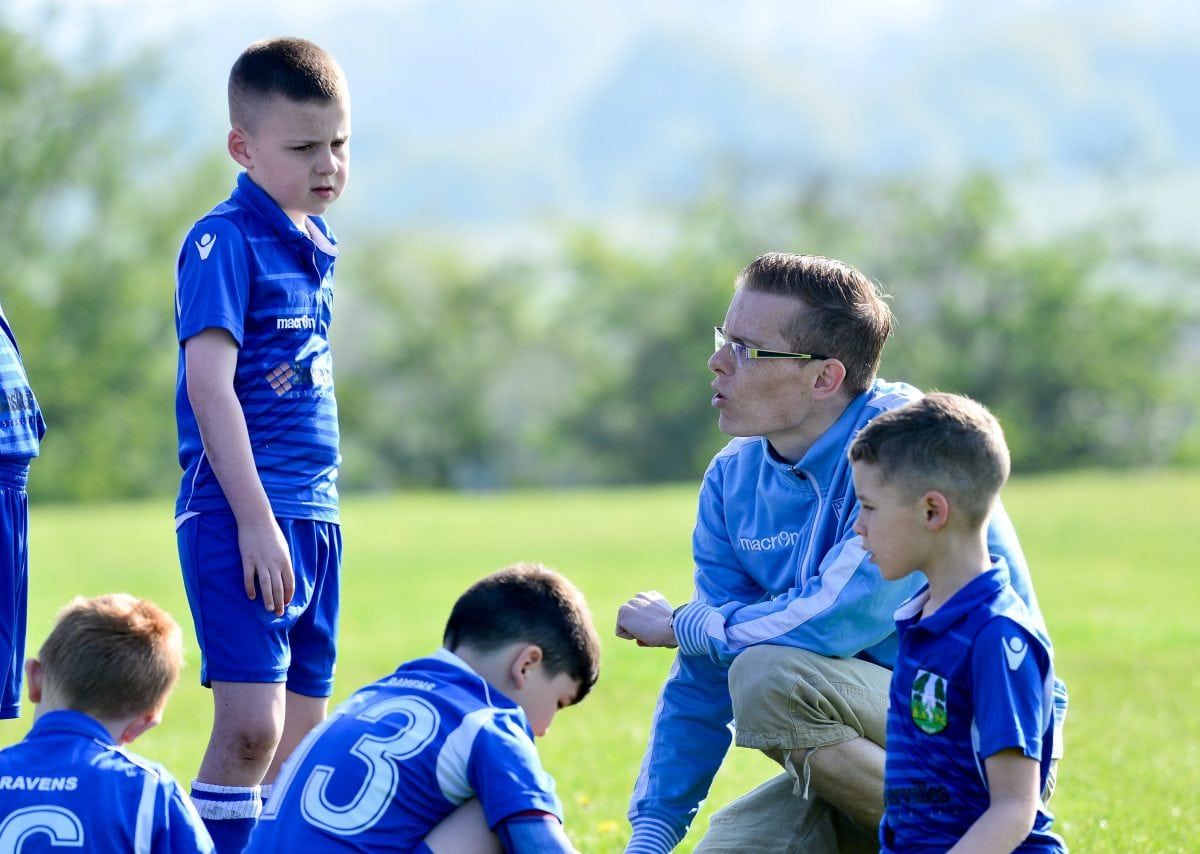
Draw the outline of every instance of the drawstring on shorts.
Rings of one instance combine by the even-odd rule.
[[[797,774],[790,751],[785,758],[785,766],[796,778],[793,794],[808,801],[811,779],[811,772],[810,759],[811,755],[817,748],[805,748],[801,770]]]

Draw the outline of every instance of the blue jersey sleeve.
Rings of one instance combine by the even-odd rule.
[[[165,854],[210,854],[216,849],[203,822],[189,798],[181,789],[175,780],[163,771],[163,779],[159,786],[160,803],[156,812],[156,830],[153,851]]]
[[[562,820],[562,809],[554,790],[554,780],[543,768],[532,739],[515,715],[501,714],[492,717],[480,730],[473,743],[468,770],[469,782],[479,798],[489,827],[494,828],[509,816],[532,810],[546,812]]]
[[[975,720],[979,735],[978,756],[986,758],[1006,749],[1019,749],[1028,757],[1041,762],[1044,740],[1053,720],[1053,673],[1048,650],[1035,634],[1008,617],[997,617],[989,622],[977,635],[972,648],[972,686]]]
[[[506,820],[499,825],[497,831],[506,854],[554,854],[554,852],[576,852],[574,847],[564,833],[561,823],[554,816],[544,814],[516,817]]]
[[[226,329],[241,347],[244,339],[246,314],[250,296],[249,285],[248,253],[244,236],[236,226],[224,217],[209,217],[197,223],[186,238],[179,256],[176,297],[177,333],[181,343],[208,328]]]

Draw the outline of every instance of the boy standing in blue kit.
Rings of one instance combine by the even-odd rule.
[[[349,165],[350,101],[345,77],[335,60],[318,46],[302,39],[278,38],[251,44],[236,61],[229,78],[229,153],[244,170],[231,197],[198,221],[185,239],[178,262],[176,321],[180,351],[176,400],[182,482],[176,508],[177,537],[184,580],[202,654],[201,680],[214,690],[214,727],[191,794],[220,852],[241,851],[261,809],[263,793],[294,746],[324,717],[334,671],[341,543],[335,482],[339,463],[338,427],[329,342],[336,241],[321,216],[345,189]]]
[[[0,306],[0,720],[19,717],[27,618],[28,574],[27,530],[28,526],[28,503],[25,489],[30,461],[39,454],[40,442],[45,432],[45,423],[28,381],[14,334]]]
[[[1050,771],[1054,734],[1054,677],[1051,648],[1034,627],[1029,611],[1010,585],[1004,559],[987,553],[987,522],[1011,466],[1001,427],[984,406],[958,395],[934,394],[878,416],[859,433],[849,450],[855,488],[862,509],[854,527],[886,580],[897,580],[920,570],[929,582],[895,612],[900,644],[892,677],[887,721],[883,819],[879,831],[883,851],[1066,851],[1062,839],[1050,831],[1052,820],[1043,798]]]

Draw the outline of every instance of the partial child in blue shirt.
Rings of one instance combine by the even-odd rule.
[[[27,619],[28,573],[28,505],[26,485],[30,461],[39,454],[41,440],[45,432],[45,423],[29,383],[15,336],[0,306],[0,719],[19,717]]]
[[[854,527],[884,578],[896,581],[920,570],[929,583],[896,612],[899,648],[892,676],[887,720],[883,818],[879,840],[884,851],[1065,851],[1063,840],[1051,831],[1052,818],[1042,798],[1051,772],[1054,727],[1052,650],[1035,628],[1027,608],[1011,587],[1004,559],[989,554],[985,529],[1011,465],[1001,426],[984,406],[961,396],[937,393],[877,416],[860,433],[848,450],[861,511]]]
[[[123,746],[159,723],[182,664],[181,632],[175,620],[152,603],[123,593],[87,599],[78,598],[63,609],[38,655],[26,663],[29,699],[36,704],[33,728],[23,741],[0,752],[0,852],[42,852],[66,847],[93,852],[133,852],[137,854],[214,851],[212,841],[188,797],[165,769],[124,750]]]
[[[582,701],[599,676],[599,643],[582,594],[562,576],[537,564],[516,564],[477,581],[455,603],[445,630],[443,647],[428,657],[406,663],[391,674],[355,693],[303,742],[286,763],[250,841],[247,852],[384,850],[432,852],[490,851],[531,852],[575,851],[562,830],[562,809],[551,777],[543,770],[533,740],[545,734],[558,710]]]
[[[240,852],[261,809],[262,783],[271,783],[290,750],[324,717],[333,682],[341,548],[336,481],[340,461],[338,424],[329,341],[336,242],[322,215],[345,189],[349,165],[350,99],[344,74],[334,59],[317,45],[301,39],[281,38],[253,43],[238,57],[229,78],[229,154],[244,169],[230,198],[199,219],[184,241],[177,268],[176,323],[179,348],[176,406],[182,479],[176,507],[177,538],[184,581],[202,655],[201,682],[214,690],[213,731],[191,792],[221,852]]]

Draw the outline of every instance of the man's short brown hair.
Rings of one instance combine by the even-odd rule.
[[[445,629],[443,643],[451,652],[463,644],[484,653],[499,649],[515,641],[535,644],[542,649],[546,670],[553,677],[565,672],[581,685],[574,702],[582,701],[599,677],[599,641],[583,594],[562,575],[540,564],[523,562],[506,567],[477,581],[455,603]]]
[[[228,83],[228,98],[231,125],[252,131],[258,114],[265,99],[278,95],[299,103],[343,100],[348,97],[348,89],[343,70],[332,56],[313,42],[301,38],[281,37],[254,42],[244,50],[232,67]]]
[[[77,597],[60,611],[55,625],[39,652],[45,683],[53,688],[65,706],[107,720],[119,719],[159,709],[176,682],[183,662],[181,629],[174,619],[152,602],[121,593],[87,599]]]
[[[944,393],[932,393],[919,400],[881,414],[866,425],[851,445],[848,456],[852,462],[863,462],[877,466],[884,482],[897,482],[909,495],[918,496],[929,490],[940,491],[957,504],[972,525],[982,525],[989,515],[995,500],[1010,471],[1010,456],[1000,424],[985,406],[967,397]]]
[[[793,298],[804,304],[805,311],[798,310],[783,326],[795,352],[818,353],[840,360],[847,370],[843,386],[851,395],[866,391],[874,379],[881,359],[884,343],[891,333],[892,315],[880,287],[850,265],[821,256],[771,252],[756,258],[737,277],[734,287]]]

